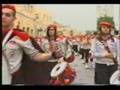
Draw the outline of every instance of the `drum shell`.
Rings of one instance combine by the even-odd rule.
[[[52,85],[67,85],[71,83],[74,79],[76,75],[75,71],[73,71],[71,67],[68,65],[64,71],[64,72],[59,75],[58,77],[54,78],[51,79],[50,82]],[[66,84],[66,81],[65,80],[69,80]]]
[[[75,60],[75,56],[73,52],[72,52],[71,56],[67,58],[64,59],[66,62],[71,63]]]

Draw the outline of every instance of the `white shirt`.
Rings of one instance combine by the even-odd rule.
[[[27,54],[32,58],[34,56],[39,53],[38,50],[35,49],[32,44],[30,40],[31,39],[29,39],[25,41],[19,40],[13,37],[11,40],[9,40],[5,46],[4,54],[5,53],[6,54],[8,61],[10,65],[10,73],[13,73],[19,69],[21,65],[21,61],[23,56],[23,51]]]
[[[92,55],[96,61],[96,63],[106,64],[109,65],[113,65],[114,64],[112,60],[112,59],[105,58],[104,59],[105,53],[108,53],[105,48],[102,44],[101,42],[96,39],[95,39],[92,41],[91,52]],[[114,38],[114,42],[113,43],[110,39],[108,40],[107,41],[108,46],[112,53],[114,57],[117,57],[117,61],[120,62],[120,45],[119,47],[120,44],[118,39]]]
[[[56,41],[53,41],[54,44],[55,42],[58,46],[60,54],[61,54],[65,57],[69,57],[72,53],[72,50],[69,44],[68,46],[66,43],[66,38],[61,39],[59,38],[58,37]],[[49,39],[43,38],[42,38],[41,42],[42,40],[41,48],[46,52],[51,53],[50,48],[50,42],[47,40]],[[52,59],[47,62],[55,62],[59,60],[53,59]]]
[[[36,50],[33,46],[28,36],[25,37],[28,37],[26,40],[22,40],[22,36],[21,38],[18,34],[18,37],[17,34],[9,40],[8,39],[11,35],[13,32],[12,28],[7,34],[3,40],[2,45],[2,84],[11,84],[11,81],[12,75],[10,75],[17,71],[20,67],[22,62],[21,63],[23,56],[23,52],[24,52],[32,58],[34,58],[32,57],[39,53],[38,50]],[[21,33],[19,34],[23,34],[23,35],[25,34]]]
[[[2,83],[3,85],[7,85],[11,84],[11,81],[12,77],[9,71],[9,69],[8,62],[6,61],[4,56],[2,54]]]
[[[2,52],[5,54],[6,58],[4,58],[3,54],[2,57],[2,84],[11,84],[12,75],[11,74],[17,71],[20,67],[22,63],[21,63],[23,55],[23,51],[32,58],[34,56],[39,53],[38,50],[37,50],[33,47],[31,42],[29,38],[27,41],[25,41],[19,40],[13,37],[13,38],[8,41],[5,46]]]

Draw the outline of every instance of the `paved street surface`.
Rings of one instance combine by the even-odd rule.
[[[86,69],[84,64],[82,64],[82,59],[79,59],[82,57],[77,55],[75,60],[73,60],[75,61],[70,64],[72,68],[74,68],[76,72],[76,76],[77,75],[75,79],[71,84],[72,85],[95,85],[94,82],[94,69],[93,68],[87,69]]]

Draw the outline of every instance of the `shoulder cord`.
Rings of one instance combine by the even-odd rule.
[[[111,49],[109,48],[107,44],[106,46],[102,40],[99,40],[103,45],[107,51],[109,53],[113,53],[109,50]],[[116,58],[111,59],[113,60],[114,64],[118,64],[118,63],[116,59]]]

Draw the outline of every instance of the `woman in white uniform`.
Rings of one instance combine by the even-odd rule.
[[[45,66],[46,66],[46,78],[51,81],[51,77],[50,74],[55,65],[57,65],[58,62],[60,62],[60,63],[65,60],[68,62],[72,62],[74,60],[74,56],[72,52],[68,46],[67,38],[66,38],[63,36],[62,35],[58,36],[57,36],[56,32],[57,34],[57,27],[55,25],[51,25],[47,27],[47,34],[45,38],[42,38],[41,42],[41,46],[43,50],[44,51],[50,53],[52,52],[53,53],[53,56],[56,56],[60,58],[61,57],[63,57],[63,60],[59,61],[58,60],[60,59],[56,58],[56,59],[54,58],[48,61]],[[55,82],[57,82],[55,78],[53,79],[55,80],[52,79],[53,82],[51,83],[50,81],[50,85],[53,84],[51,85],[55,85]],[[53,52],[57,52],[56,51],[58,52],[55,54]],[[68,51],[70,53],[65,53]],[[69,76],[70,75],[66,76],[69,77]],[[59,85],[58,82],[57,85]],[[63,79],[65,79],[64,77]],[[71,78],[71,75],[70,76]]]
[[[117,63],[119,60],[119,48],[120,50],[119,46],[119,42],[118,39],[114,38],[111,34],[112,24],[110,22],[106,21],[101,21],[99,24],[100,28],[99,29],[99,33],[97,37],[93,40],[91,50],[92,55],[95,61],[95,84],[109,84],[109,80],[112,74],[116,71],[118,66],[116,65],[119,63]]]

